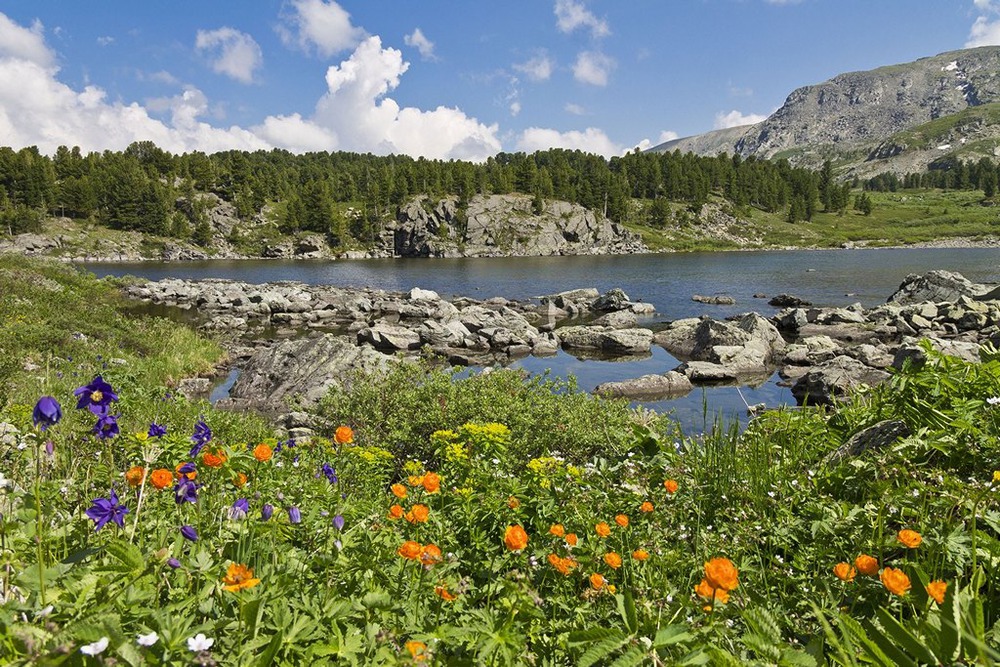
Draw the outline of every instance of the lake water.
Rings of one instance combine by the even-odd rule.
[[[287,280],[351,287],[370,287],[404,292],[415,286],[436,291],[446,297],[463,295],[481,299],[497,296],[521,300],[581,287],[597,287],[601,292],[620,286],[633,300],[651,302],[658,311],[645,325],[706,314],[718,318],[752,310],[768,315],[777,311],[754,294],[790,293],[821,306],[837,306],[860,302],[868,308],[883,302],[894,292],[907,274],[939,269],[958,271],[974,282],[1000,283],[1000,249],[930,248],[922,249],[860,249],[856,250],[737,252],[524,258],[442,259],[402,259],[315,261],[252,260],[169,263],[88,264],[83,266],[98,275],[134,275],[156,280],[168,277],[192,279],[223,278],[254,283]],[[706,408],[710,418],[718,413],[745,421],[745,402],[775,405],[794,402],[787,388],[778,387],[776,375],[760,387],[716,387],[696,390],[684,398],[645,404],[651,409],[672,411],[687,429],[701,429]],[[651,357],[626,361],[584,361],[562,352],[553,357],[521,359],[513,365],[535,374],[550,371],[553,376],[576,375],[580,388],[588,391],[601,382],[665,372],[679,363],[669,354],[655,346]],[[691,301],[693,295],[731,295],[737,302],[732,306],[707,305]]]

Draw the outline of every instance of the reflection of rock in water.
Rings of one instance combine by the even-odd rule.
[[[581,361],[597,361],[622,363],[633,362],[651,358],[653,354],[649,351],[629,354],[618,354],[597,349],[583,348],[564,348],[564,351],[569,355]]]

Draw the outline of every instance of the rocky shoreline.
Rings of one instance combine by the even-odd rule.
[[[354,369],[370,370],[422,356],[455,365],[503,365],[518,357],[553,355],[560,349],[582,358],[642,358],[657,344],[681,362],[659,374],[599,385],[596,394],[643,399],[681,396],[696,386],[764,382],[777,370],[799,403],[834,404],[852,387],[885,381],[889,369],[924,354],[919,341],[926,340],[937,349],[975,362],[981,343],[1000,345],[1000,288],[976,284],[955,273],[936,271],[909,275],[885,304],[867,309],[858,304],[842,308],[816,308],[785,294],[772,302],[785,307],[770,319],[752,311],[723,320],[703,317],[653,324],[654,306],[632,300],[621,290],[576,289],[527,301],[460,298],[448,300],[431,291],[415,288],[407,292],[346,288],[290,282],[253,284],[224,280],[165,280],[130,284],[123,289],[129,298],[196,311],[203,320],[202,327],[224,340],[241,374],[223,403],[234,408],[259,410],[273,414],[310,410],[333,384],[348,381]]]

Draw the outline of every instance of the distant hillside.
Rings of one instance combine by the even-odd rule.
[[[865,175],[886,171],[905,172],[922,170],[934,160],[950,154],[961,154],[965,159],[994,155],[1000,145],[1000,114],[992,105],[1000,102],[1000,47],[991,46],[943,53],[914,62],[843,74],[823,83],[799,88],[790,94],[781,108],[759,124],[706,133],[669,142],[651,149],[658,152],[678,150],[711,156],[721,151],[747,156],[784,157],[801,166],[816,166],[829,157],[845,172]]]

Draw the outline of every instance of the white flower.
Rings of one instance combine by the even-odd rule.
[[[194,652],[207,651],[212,647],[215,639],[207,638],[204,634],[200,633],[195,636],[187,639],[187,645],[189,650]]]
[[[103,637],[94,643],[93,643],[82,646],[80,652],[90,656],[95,656],[101,654],[109,645],[109,637]]]
[[[54,610],[54,605],[48,605],[35,613],[35,618],[37,619],[44,618],[52,614]]]
[[[995,396],[997,397],[991,397],[986,399],[986,403],[992,406],[995,406],[1000,405],[1000,396]]]
[[[138,644],[142,646],[147,647],[154,645],[159,639],[158,635],[154,630],[148,634],[144,635],[138,635],[136,640]]]

